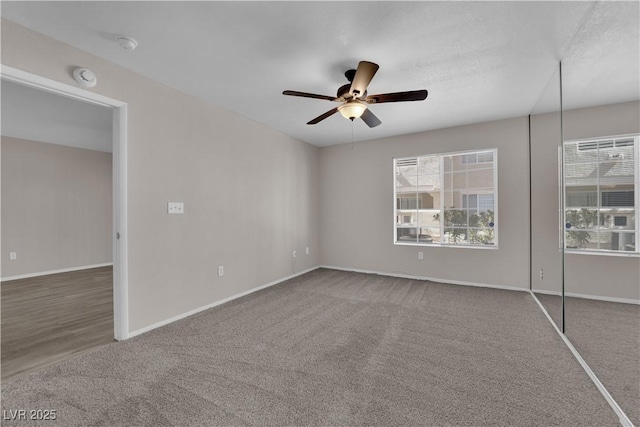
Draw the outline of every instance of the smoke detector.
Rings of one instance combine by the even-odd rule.
[[[132,51],[136,49],[138,45],[138,42],[134,38],[122,35],[118,36],[116,40],[119,45],[124,49],[130,51]]]
[[[97,78],[94,73],[87,69],[82,67],[78,67],[73,70],[73,76],[76,81],[77,82],[84,87],[90,88],[95,86],[97,82]]]

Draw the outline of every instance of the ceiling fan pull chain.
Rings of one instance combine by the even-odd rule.
[[[353,150],[354,146],[354,122],[355,121],[351,120],[351,150]]]

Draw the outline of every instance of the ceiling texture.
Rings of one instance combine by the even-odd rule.
[[[112,133],[113,121],[112,110],[106,107],[91,104],[52,93],[2,80],[1,85],[1,112],[2,134],[4,136],[106,152],[112,152]]]
[[[574,94],[564,108],[572,108],[636,100],[640,99],[639,2],[205,2],[2,2],[2,17],[88,52],[187,93],[223,107],[311,144],[322,146],[351,142],[365,140],[526,115],[536,110],[554,110],[556,104],[540,109],[541,96],[563,60],[564,89]],[[383,124],[370,129],[359,119],[353,123],[336,114],[314,126],[305,123],[338,105],[330,101],[283,96],[282,90],[294,90],[334,96],[338,87],[347,83],[343,73],[365,59],[381,66],[368,88],[370,94],[426,89],[430,92],[426,101],[374,105],[370,107]],[[114,40],[120,34],[134,37],[140,44],[135,51],[124,51]]]

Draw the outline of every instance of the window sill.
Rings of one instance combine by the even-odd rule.
[[[640,258],[640,253],[636,252],[610,251],[597,251],[566,249],[564,253],[574,255],[607,256],[612,257],[635,258]]]
[[[480,250],[498,250],[498,245],[459,245],[453,244],[431,243],[405,242],[394,242],[394,245],[399,246],[409,246],[428,247],[451,248],[477,249]]]

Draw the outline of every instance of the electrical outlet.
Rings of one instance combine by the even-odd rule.
[[[224,276],[224,267],[222,266],[218,266],[218,276],[220,277]]]
[[[306,255],[309,255],[310,253],[310,249],[307,245],[306,250]]]
[[[297,257],[297,253],[296,250],[293,250],[292,256],[294,257],[292,258],[296,258]]]
[[[180,202],[168,202],[168,213],[171,214],[183,214],[184,212],[184,203]]]
[[[540,269],[540,280],[543,280],[544,278],[544,271],[541,267]]]
[[[418,252],[418,259],[421,260],[425,257],[424,256],[423,252]]]
[[[15,252],[10,252],[9,256],[10,260],[16,260],[17,258],[17,253]]]

